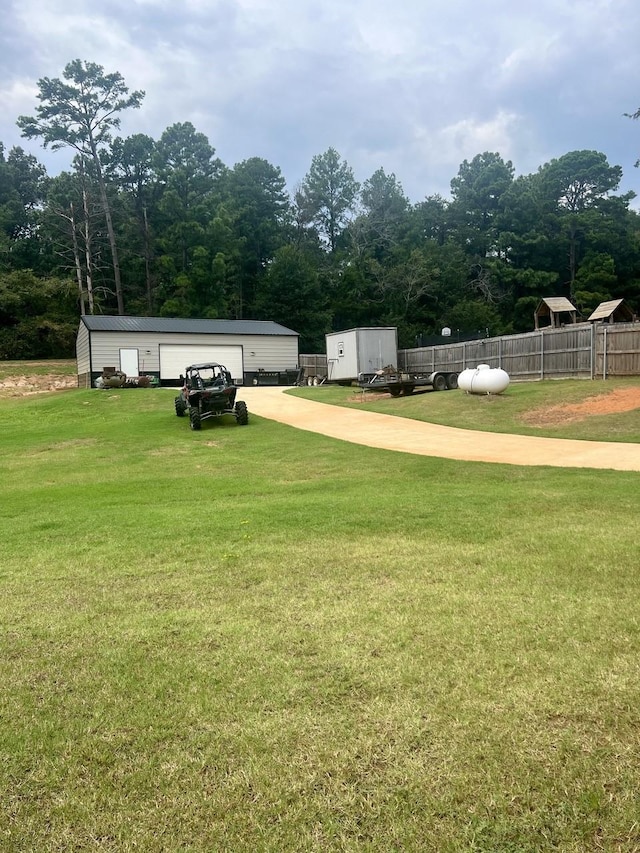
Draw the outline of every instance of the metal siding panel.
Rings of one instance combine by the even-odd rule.
[[[242,343],[244,351],[244,368],[246,373],[260,370],[271,371],[279,371],[295,369],[298,365],[298,338],[294,338],[282,336],[252,336],[248,335],[234,338],[233,343]]]
[[[77,375],[81,375],[89,372],[91,368],[89,333],[84,323],[81,322],[78,331],[76,342]]]
[[[358,373],[372,373],[389,365],[397,366],[398,355],[397,350],[397,334],[395,329],[389,328],[372,329],[358,329]]]
[[[345,379],[354,379],[357,375],[357,329],[328,334],[326,338],[328,373],[328,379],[339,381]]]
[[[104,366],[116,366],[118,362],[120,348],[138,348],[140,353],[140,372],[160,372],[160,344],[175,344],[213,346],[242,346],[244,350],[244,371],[271,370],[286,370],[296,368],[298,363],[298,336],[237,335],[179,334],[165,334],[134,332],[125,333],[103,332],[93,332],[90,337],[94,371],[101,371]]]

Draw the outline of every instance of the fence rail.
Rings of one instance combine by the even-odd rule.
[[[548,328],[522,334],[399,350],[397,367],[406,372],[460,371],[482,363],[504,369],[514,381],[557,378],[604,378],[616,376],[640,376],[640,322],[621,324],[579,324],[558,329]],[[327,357],[321,354],[300,354],[299,363],[307,375],[327,376]]]
[[[582,324],[558,329],[546,329],[522,334],[420,348],[400,350],[398,354],[399,367],[408,372],[444,370],[462,370],[482,363],[503,369],[515,380],[559,378],[605,378],[613,376],[640,376],[640,323],[611,325]]]

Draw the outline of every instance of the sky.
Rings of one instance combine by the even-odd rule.
[[[121,136],[144,132],[157,140],[169,125],[188,121],[207,136],[218,157],[229,167],[250,157],[261,157],[280,168],[291,192],[303,180],[314,156],[334,147],[362,183],[381,167],[395,175],[412,203],[438,193],[446,197],[461,163],[489,150],[512,162],[517,174],[528,174],[569,151],[588,149],[603,152],[611,165],[621,165],[624,177],[619,190],[640,192],[640,123],[624,116],[640,107],[640,2],[634,0],[275,0],[2,0],[0,24],[0,139],[8,149],[17,144],[38,157],[52,176],[71,165],[71,151],[45,151],[37,141],[23,140],[15,123],[18,115],[35,115],[38,78],[61,77],[66,64],[76,58],[122,73],[128,88],[147,92],[140,109],[122,113]]]

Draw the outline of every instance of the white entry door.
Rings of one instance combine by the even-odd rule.
[[[120,354],[120,370],[125,373],[127,377],[135,377],[139,376],[139,352],[137,348],[121,348],[119,352]]]

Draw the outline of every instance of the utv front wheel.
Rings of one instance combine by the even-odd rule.
[[[248,425],[248,411],[246,403],[242,401],[238,401],[235,405],[235,414],[236,420],[239,425]]]
[[[190,428],[196,431],[201,430],[201,420],[200,413],[196,410],[192,410],[190,413]]]
[[[186,407],[184,401],[179,397],[175,399],[175,412],[178,417],[183,417],[186,411]]]

